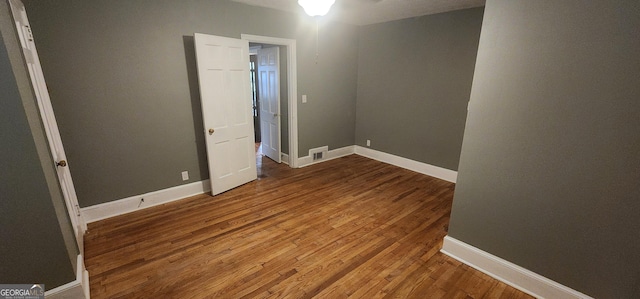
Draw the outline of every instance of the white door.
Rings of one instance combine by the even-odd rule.
[[[73,228],[80,253],[84,256],[83,239],[83,235],[87,228],[84,219],[80,213],[80,209],[71,175],[69,163],[66,160],[65,152],[63,146],[44,77],[24,6],[20,1],[11,0],[10,3],[16,26],[27,64],[31,80],[37,100],[40,113],[44,126],[53,159],[57,164],[56,168],[59,181]]]
[[[263,154],[278,163],[281,163],[280,120],[280,110],[279,61],[279,47],[271,47],[269,48],[262,48],[258,50],[258,63],[257,67],[259,87],[260,109],[259,115],[261,135],[262,149]]]
[[[194,33],[197,66],[202,106],[204,127],[212,194],[215,195],[257,179],[251,92],[250,79],[248,41],[209,35]]]

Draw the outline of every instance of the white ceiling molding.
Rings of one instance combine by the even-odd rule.
[[[327,15],[327,17],[343,22],[356,25],[366,25],[420,16],[439,13],[456,10],[484,6],[486,0],[336,0],[336,2]],[[297,5],[297,0],[232,0],[232,1],[246,4],[254,6],[258,6],[297,13],[304,13],[301,7]]]

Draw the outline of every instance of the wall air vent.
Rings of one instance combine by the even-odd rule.
[[[317,153],[313,153],[313,161],[319,160],[323,159],[323,152],[315,152]]]
[[[323,160],[327,158],[328,150],[328,146],[324,146],[322,147],[314,148],[309,150],[309,155],[312,159],[312,162]]]

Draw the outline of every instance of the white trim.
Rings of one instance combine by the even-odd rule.
[[[315,164],[342,157],[350,155],[355,153],[354,146],[348,146],[340,148],[326,151],[327,155],[322,159],[314,162],[312,156],[312,152],[317,152],[321,148],[309,149],[309,155],[302,157],[298,158],[299,163],[299,167],[304,167]]]
[[[356,145],[355,148],[355,153],[359,155],[383,162],[420,173],[424,174],[444,180],[455,183],[457,179],[457,171],[447,169],[421,162],[390,154]]]
[[[68,298],[88,298],[86,297],[80,297],[85,295],[80,281],[76,280],[45,292],[45,298],[49,299]]]
[[[84,264],[83,256],[78,254],[77,259],[77,263],[76,280],[45,292],[45,298],[52,299],[65,298],[90,299],[90,294],[89,275]]]
[[[207,192],[211,190],[210,180],[205,180],[147,193],[100,204],[82,208],[81,211],[84,215],[86,222],[89,223],[124,214],[138,210],[154,206]],[[140,202],[141,198],[144,198],[144,202]]]
[[[531,271],[514,264],[449,236],[445,236],[444,240],[444,244],[441,252],[474,268],[490,276],[537,298],[593,298]]]
[[[241,39],[251,42],[287,46],[287,71],[288,81],[287,85],[288,89],[288,110],[289,140],[289,150],[290,160],[288,164],[293,168],[299,167],[298,148],[298,143],[297,102],[298,98],[297,93],[297,74],[296,41],[297,40],[245,34],[241,34]]]
[[[281,162],[285,164],[289,165],[289,155],[285,153],[282,153],[281,151]]]
[[[84,262],[83,256],[82,255],[78,255],[77,272],[77,281],[79,278],[82,282],[82,287],[85,299],[90,299],[90,288],[89,277],[89,273],[86,269]],[[80,266],[81,263],[81,268]]]

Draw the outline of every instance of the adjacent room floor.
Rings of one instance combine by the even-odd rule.
[[[86,265],[90,275],[92,298],[338,298],[377,298],[381,297],[416,298],[531,298],[525,294],[439,252],[449,221],[454,184],[356,155],[352,155],[299,169],[293,169],[258,156],[258,180],[214,197],[204,194],[90,224],[85,240]]]

